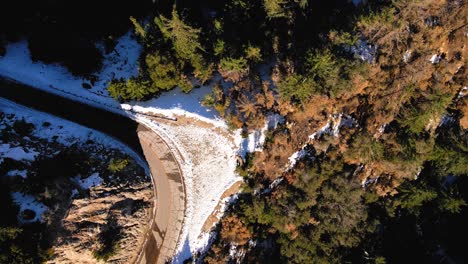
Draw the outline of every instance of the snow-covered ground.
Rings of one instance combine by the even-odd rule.
[[[210,85],[204,85],[198,88],[193,88],[191,92],[187,94],[182,92],[179,88],[164,93],[157,98],[142,102],[132,101],[121,105],[123,109],[132,110],[137,113],[150,113],[171,118],[178,116],[183,116],[206,122],[214,125],[218,127],[227,127],[225,122],[214,109],[203,106],[201,102],[205,97],[208,94],[212,92],[212,85],[220,78],[217,75]]]
[[[81,188],[86,190],[96,186],[100,186],[103,181],[103,180],[99,175],[99,173],[95,172],[97,173],[94,173],[88,177],[84,178],[80,178],[79,176],[74,177],[73,180],[80,185]]]
[[[213,126],[179,125],[163,124],[162,126],[179,146],[179,150],[183,148],[183,154],[186,160],[185,164],[184,176],[186,189],[187,203],[185,222],[180,241],[179,251],[175,259],[176,262],[181,262],[185,259],[190,257],[192,253],[205,247],[207,242],[207,235],[201,234],[203,225],[211,213],[213,212],[225,190],[241,179],[235,172],[236,167],[238,142],[240,135],[233,135],[229,134],[226,128],[221,129]]]
[[[128,78],[138,73],[138,58],[142,49],[130,32],[121,38],[116,46],[115,51],[105,56],[102,71],[96,74],[97,80],[93,85],[87,80],[73,76],[61,65],[51,65],[31,61],[26,40],[9,44],[5,56],[0,58],[0,75],[68,98],[128,116],[147,126],[159,134],[171,147],[182,167],[186,186],[187,210],[178,254],[174,262],[181,262],[192,253],[206,246],[209,235],[200,233],[204,223],[215,207],[224,191],[241,178],[235,172],[238,155],[244,156],[246,152],[261,151],[267,129],[275,128],[282,118],[272,114],[263,128],[248,135],[246,139],[242,139],[240,131],[229,131],[226,123],[215,110],[202,106],[201,100],[212,91],[212,86],[208,85],[195,88],[188,94],[183,93],[178,89],[165,93],[159,97],[145,102],[130,102],[121,105],[109,96],[106,89],[107,83],[114,78]],[[100,138],[97,133],[90,133],[83,129],[59,129],[53,125],[47,130],[37,132],[45,136],[68,134],[80,137]],[[184,119],[187,123],[183,125],[163,123],[147,114]],[[36,113],[27,115],[26,122],[42,124],[36,120]],[[0,100],[0,109],[10,108],[11,103]],[[91,85],[91,89],[82,88],[84,83]],[[221,78],[217,75],[212,83]]]
[[[42,217],[44,213],[48,210],[47,206],[46,206],[35,199],[33,196],[20,193],[21,192],[13,192],[12,197],[14,202],[19,205],[20,209],[19,210],[18,221],[23,224],[24,223],[32,223],[38,221],[39,221],[43,222],[44,220]],[[33,211],[35,215],[32,219],[25,219],[21,216],[25,210],[29,210]]]
[[[127,146],[104,134],[89,128],[84,127],[75,123],[41,112],[36,111],[14,103],[6,99],[0,98],[0,112],[7,114],[14,114],[16,120],[24,118],[25,121],[34,125],[33,135],[39,138],[58,142],[66,146],[70,146],[76,143],[90,141],[97,142],[110,148],[116,149],[128,154],[133,158],[144,168],[148,171],[146,163],[131,149]],[[6,143],[0,142],[0,157],[8,157],[19,160],[23,159],[33,161],[38,153],[31,149],[27,149],[23,146],[11,147],[10,143]],[[9,122],[13,123],[14,120],[4,121]]]
[[[73,76],[67,69],[60,65],[56,64],[45,64],[41,62],[32,62],[26,39],[15,43],[8,44],[6,48],[6,53],[4,57],[0,57],[0,75],[44,90],[52,93],[99,107],[104,107],[108,110],[120,113],[123,113],[118,102],[109,97],[107,90],[107,84],[114,78],[128,78],[138,73],[138,58],[141,52],[141,47],[132,37],[130,32],[119,39],[114,51],[104,56],[103,67],[101,71],[95,75],[99,76],[93,86],[90,81],[80,77]],[[83,84],[91,85],[92,89],[87,89],[83,88]]]
[[[12,170],[8,172],[7,175],[8,176],[12,177],[19,176],[23,178],[27,178],[27,170]]]
[[[284,117],[278,114],[271,114],[267,116],[264,126],[261,129],[253,131],[248,134],[247,138],[241,140],[242,143],[239,151],[239,155],[244,158],[247,153],[251,153],[261,151],[263,151],[263,146],[265,142],[266,137],[266,133],[270,130],[276,129],[278,125],[284,123],[285,120]]]
[[[9,158],[20,161],[21,160],[27,160],[31,161],[35,160],[36,157],[38,153],[34,151],[28,150],[24,151],[26,150],[24,148],[20,146],[14,147],[7,143],[8,144],[1,144],[0,147],[0,163],[4,162],[3,161],[3,158]]]

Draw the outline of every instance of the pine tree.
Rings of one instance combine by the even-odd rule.
[[[169,19],[161,15],[155,18],[155,22],[158,27],[163,35],[165,39],[170,40],[177,55],[181,59],[189,61],[193,63],[194,60],[198,60],[199,55],[198,51],[205,51],[199,41],[199,35],[201,30],[192,27],[186,24],[178,15],[176,10],[172,10],[172,19]]]

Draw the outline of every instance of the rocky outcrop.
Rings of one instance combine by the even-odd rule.
[[[115,253],[110,256],[106,262],[111,263],[131,263],[135,261],[143,241],[150,215],[153,192],[151,182],[133,184],[123,184],[111,187],[99,186],[90,189],[89,196],[80,194],[81,198],[76,198],[72,200],[68,213],[62,221],[62,226],[59,232],[54,249],[56,257],[48,263],[100,263],[96,258],[95,253],[103,247],[103,235],[109,230],[116,230],[111,239],[115,246]]]

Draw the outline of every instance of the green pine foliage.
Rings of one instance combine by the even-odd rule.
[[[443,197],[440,199],[439,204],[438,206],[441,211],[448,212],[452,214],[456,214],[460,213],[463,208],[464,207],[468,205],[463,198],[450,195],[451,194],[444,193]]]
[[[245,54],[246,59],[247,59],[254,62],[260,62],[262,58],[261,51],[262,50],[258,47],[256,47],[249,45],[248,45],[246,49]]]
[[[18,263],[25,264],[34,263],[34,260],[25,252],[21,243],[20,237],[22,233],[22,229],[13,227],[0,227],[0,263]]]
[[[109,94],[114,98],[120,100],[141,100],[148,96],[148,95],[152,94],[152,90],[149,85],[149,82],[145,81],[141,81],[135,78],[131,78],[127,81],[119,80],[114,80],[109,84],[108,89]]]
[[[451,102],[453,100],[449,94],[441,94],[436,91],[435,92],[413,101],[402,108],[398,120],[403,128],[404,127],[409,133],[418,134],[422,133],[431,120],[442,114]]]
[[[145,59],[146,65],[148,68],[148,72],[151,82],[151,88],[156,92],[169,90],[177,86],[180,81],[180,72],[178,68],[173,61],[166,56],[162,55],[158,53],[148,54]]]
[[[312,95],[316,93],[318,89],[320,89],[314,81],[306,77],[300,76],[302,75],[292,75],[287,77],[278,84],[277,89],[279,94],[281,98],[295,102],[301,103],[305,103]]]
[[[401,208],[405,209],[412,213],[416,214],[422,206],[426,203],[436,199],[438,195],[437,192],[429,188],[424,185],[418,186],[408,184],[400,188],[400,193],[398,197],[398,201],[400,204]]]
[[[147,38],[146,37],[146,30],[144,28],[134,17],[130,16],[130,21],[131,21],[133,25],[135,30],[135,34],[143,39]]]
[[[355,159],[359,160],[359,162],[363,164],[368,163],[374,161],[382,160],[384,157],[384,146],[382,143],[375,139],[370,135],[366,134],[362,134],[355,137],[348,152],[346,154],[349,159]]]
[[[169,19],[161,15],[155,18],[155,22],[165,39],[171,42],[176,55],[180,59],[187,62],[197,71],[202,72],[208,67],[200,53],[205,51],[199,40],[201,30],[191,27],[182,20],[175,9],[172,12],[172,17]]]
[[[110,163],[109,164],[108,168],[112,173],[119,172],[126,168],[129,162],[128,159],[112,159]]]
[[[219,39],[217,39],[215,43],[213,49],[215,57],[216,56],[222,56],[225,51],[225,42],[223,40]]]
[[[238,58],[226,57],[228,58],[222,58],[220,62],[220,68],[225,71],[229,71],[236,72],[244,71],[247,67],[247,61],[246,59],[242,57]]]

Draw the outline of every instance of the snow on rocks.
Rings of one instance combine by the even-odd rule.
[[[384,133],[386,128],[388,124],[383,124],[385,125],[381,125],[378,129],[379,136],[380,135]]]
[[[445,126],[451,124],[455,122],[456,120],[452,115],[448,114],[444,114],[441,119],[437,127]]]
[[[432,64],[436,64],[440,62],[442,58],[440,55],[436,54],[434,54],[429,60]]]
[[[103,181],[103,179],[98,175],[100,174],[96,172],[86,178],[82,178],[79,176],[74,177],[73,180],[78,184],[79,184],[82,189],[87,190],[91,188],[91,187],[100,186]]]
[[[0,163],[4,162],[3,161],[3,158],[10,158],[18,161],[25,160],[30,161],[34,161],[36,157],[38,154],[37,152],[26,149],[26,152],[23,147],[19,146],[15,147],[11,147],[11,145],[7,143],[8,144],[0,144]]]
[[[357,122],[350,116],[344,116],[341,112],[340,114],[331,116],[326,124],[318,130],[310,135],[308,141],[301,148],[301,149],[292,154],[289,158],[289,163],[286,168],[286,172],[290,170],[294,167],[298,160],[302,159],[309,153],[308,146],[310,142],[316,139],[321,137],[322,135],[327,134],[337,137],[339,136],[340,128],[344,127],[349,128],[357,125]]]
[[[339,131],[341,127],[345,127],[348,128],[353,126],[357,123],[356,122],[352,117],[348,116],[343,117],[343,114],[340,114],[336,115],[332,115],[326,125],[325,125],[317,131],[310,135],[308,139],[313,140],[325,134],[329,134],[335,137],[339,136]]]
[[[44,222],[43,215],[48,209],[45,205],[36,200],[33,196],[16,192],[12,193],[12,197],[14,201],[20,208],[19,212],[18,219],[21,224],[37,222],[38,221]],[[26,210],[34,212],[31,219],[25,219],[23,216]]]
[[[375,183],[379,180],[379,177],[375,177],[377,178],[364,178],[366,179],[362,180],[361,185],[362,188],[363,186],[363,188]]]
[[[269,183],[271,184],[260,193],[263,195],[268,194],[280,184],[282,183],[284,179],[283,177],[278,177],[280,178],[276,178],[272,183]]]
[[[406,50],[404,54],[403,55],[403,61],[404,63],[408,63],[410,60],[412,56],[412,51],[410,50]]]
[[[27,178],[27,170],[13,170],[9,171],[6,175],[10,177],[14,177],[18,176],[24,178],[24,179]]]
[[[457,100],[458,99],[465,97],[468,93],[468,87],[466,86],[464,86],[460,91],[457,96]]]
[[[301,160],[307,153],[305,150],[305,145],[298,151],[297,151],[294,153],[288,158],[289,162],[289,163],[286,169],[288,171],[294,167],[298,160]]]
[[[355,45],[350,47],[351,52],[353,53],[355,57],[362,60],[372,64],[375,63],[377,52],[377,46],[375,45],[368,44],[367,41],[363,40],[358,40]]]
[[[263,151],[263,146],[265,142],[266,134],[267,131],[276,129],[278,125],[284,123],[285,120],[284,117],[278,114],[271,114],[267,116],[264,126],[261,129],[253,131],[248,134],[247,138],[243,140],[239,150],[239,154],[244,160],[247,153],[251,153],[261,151]]]

